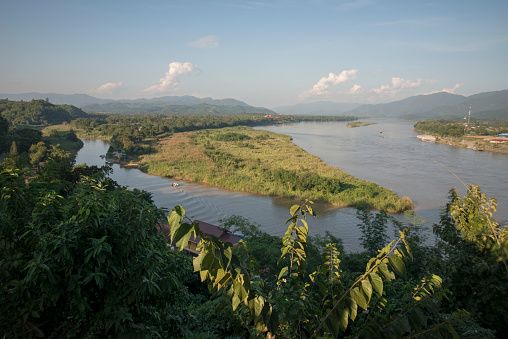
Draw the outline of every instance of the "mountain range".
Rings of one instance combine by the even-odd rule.
[[[344,103],[322,102],[279,107],[272,109],[279,113],[308,114],[326,114],[326,112],[335,111],[340,114],[348,115],[365,118],[384,117],[414,120],[439,119],[454,119],[460,117],[465,117],[469,112],[471,106],[472,118],[508,120],[508,90],[486,92],[468,96],[458,95],[444,92],[422,95],[413,96],[402,100],[379,104],[349,104],[357,106],[350,109],[343,109],[348,105]]]
[[[274,114],[276,113],[266,108],[250,106],[244,102],[230,98],[224,99],[200,98],[192,96],[167,96],[148,99],[143,98],[131,100],[127,99],[121,100],[101,99],[85,94],[65,94],[29,92],[31,93],[13,94],[0,94],[0,98],[7,98],[10,100],[21,100],[28,101],[34,99],[48,99],[49,102],[56,104],[66,104],[73,105],[80,108],[87,113],[96,113],[100,112],[111,113],[127,113],[132,114],[136,113],[147,114],[179,114],[186,113],[207,114],[230,113],[253,113]]]
[[[380,104],[338,103],[327,101],[276,107],[271,110],[266,108],[250,106],[244,102],[233,99],[223,99],[201,98],[190,96],[167,96],[150,99],[120,100],[100,99],[84,94],[74,94],[70,95],[49,93],[0,94],[0,98],[7,98],[14,100],[47,99],[54,104],[69,104],[82,108],[84,112],[133,113],[174,114],[195,113],[208,114],[231,113],[295,114],[316,115],[348,115],[364,118],[387,117],[413,120],[442,119],[465,117],[471,106],[472,112],[471,118],[508,120],[508,89],[499,91],[487,92],[467,96],[443,92],[414,96],[401,100]]]
[[[362,105],[358,103],[340,103],[328,101],[319,101],[319,102],[299,104],[287,106],[280,106],[271,109],[279,114],[311,115],[338,115],[356,108]]]

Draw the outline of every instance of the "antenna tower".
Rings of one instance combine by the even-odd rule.
[[[469,112],[467,126],[466,134],[469,134],[469,128],[471,113],[471,107],[470,105]]]

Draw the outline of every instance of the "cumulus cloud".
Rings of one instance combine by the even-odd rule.
[[[378,88],[371,89],[373,93],[380,94],[384,94],[395,95],[401,91],[408,88],[414,88],[419,87],[423,84],[421,78],[416,81],[407,80],[397,77],[392,77],[392,81],[391,85],[383,85]]]
[[[321,78],[313,87],[311,90],[302,93],[299,97],[304,98],[314,96],[320,96],[328,94],[330,85],[336,85],[352,80],[356,78],[356,73],[359,71],[354,69],[352,70],[345,70],[338,74],[331,73],[326,77]]]
[[[363,89],[361,85],[356,84],[349,90],[349,94],[358,94],[363,93]]]
[[[461,84],[455,84],[453,87],[449,88],[444,88],[440,90],[429,92],[423,93],[423,95],[427,95],[432,94],[445,92],[446,93],[455,94],[456,90],[464,85],[462,84],[464,83],[459,83]]]
[[[111,82],[102,85],[93,91],[100,94],[112,94],[114,90],[122,86],[122,82]]]
[[[455,91],[462,86],[463,86],[463,83],[459,83],[461,84],[456,84],[451,88],[446,88],[442,89],[442,92],[446,92],[451,94],[455,94]]]
[[[164,92],[176,89],[179,83],[179,76],[189,74],[196,70],[198,68],[190,62],[180,63],[182,62],[173,62],[169,64],[169,69],[164,78],[160,79],[158,84],[151,86],[142,92],[155,92],[157,93]]]
[[[190,46],[195,47],[202,49],[206,49],[215,48],[219,46],[219,44],[218,37],[214,35],[208,35],[210,36],[205,36],[193,41],[186,43]]]

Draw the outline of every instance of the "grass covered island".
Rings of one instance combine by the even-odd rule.
[[[372,122],[366,122],[354,121],[356,122],[351,122],[346,124],[347,127],[352,128],[365,126],[377,124],[378,123]]]
[[[239,126],[228,128],[178,133],[159,141],[156,153],[142,156],[140,162],[141,169],[151,174],[191,181],[208,183],[215,186],[241,191],[272,196],[282,196],[295,199],[310,200],[327,202],[340,207],[351,207],[382,210],[391,213],[395,213],[410,209],[415,205],[408,197],[400,197],[390,190],[373,183],[361,180],[325,163],[317,157],[308,153],[294,144],[290,136],[261,130],[255,130],[249,127]]]

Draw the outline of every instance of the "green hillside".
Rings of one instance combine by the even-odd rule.
[[[114,102],[103,104],[94,104],[83,107],[83,110],[90,113],[113,113],[136,114],[211,114],[225,114],[248,113],[276,114],[274,112],[265,108],[249,106],[250,105],[221,105],[205,103],[193,104],[179,104],[177,105],[166,102],[137,102]]]
[[[88,117],[89,115],[77,107],[70,105],[55,105],[46,100],[17,101],[13,101],[6,99],[0,99],[0,115],[12,124],[19,125],[44,125],[59,124],[65,122],[69,122],[74,119],[81,117]]]

